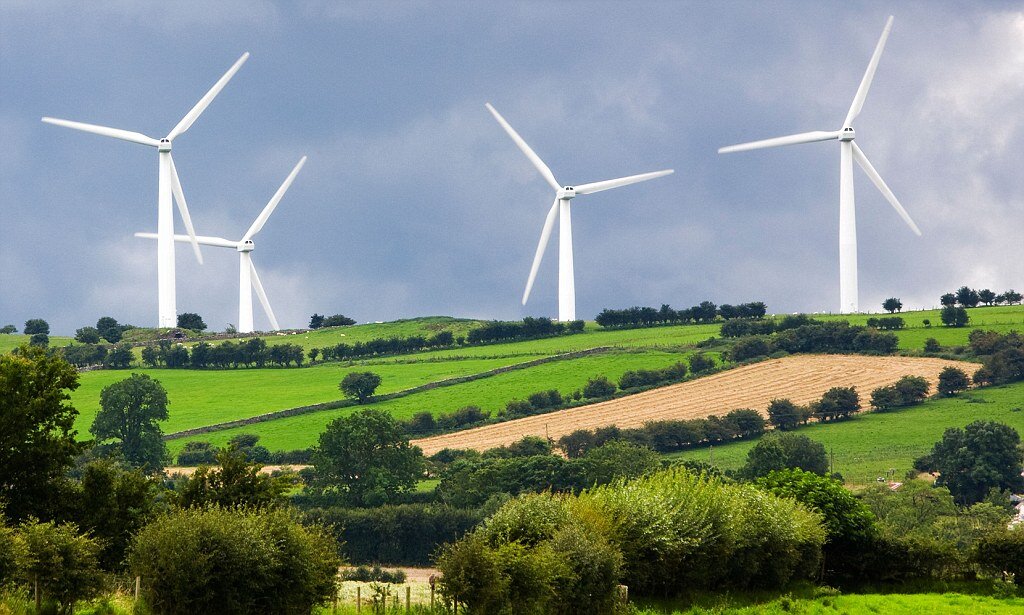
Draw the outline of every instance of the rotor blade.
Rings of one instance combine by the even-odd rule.
[[[555,222],[556,216],[558,212],[559,200],[556,198],[546,217],[527,283],[522,300],[522,305],[526,304],[534,282],[544,253]]]
[[[889,16],[882,34],[876,46],[875,50],[852,103],[843,125],[845,127],[849,127],[855,118],[859,115],[861,111],[870,87],[882,53],[893,24],[894,16]]]
[[[718,153],[727,153],[744,151],[781,146],[814,142],[836,139],[840,136],[840,131],[813,131],[812,132],[802,133],[752,142],[723,147],[718,149]]]
[[[189,129],[194,122],[203,112],[206,108],[219,93],[249,57],[249,53],[245,52],[219,80],[214,85],[196,104],[169,133],[166,138],[171,141]]]
[[[852,147],[854,158],[865,172],[871,180],[916,235],[921,236],[921,232],[909,215],[872,165],[858,145],[852,141]]]
[[[589,194],[636,183],[660,177],[674,173],[674,169],[660,171],[641,174],[610,180],[596,182],[574,186],[576,194]]]
[[[521,150],[533,164],[553,189],[557,190],[562,189],[550,169],[520,136],[496,110],[490,103],[484,104],[498,122]]]
[[[195,236],[196,241],[202,245],[237,249],[239,242],[233,241],[219,237],[199,236]],[[187,243],[191,243],[193,239],[190,235],[175,234],[173,237],[176,242]],[[138,238],[155,239],[159,236],[155,233],[141,232],[137,232],[133,235]]]
[[[262,229],[266,222],[277,206],[301,169],[302,169],[308,157],[303,156],[256,219],[243,237],[241,241],[248,240]]]
[[[42,117],[41,120],[45,123],[71,128],[104,136],[116,138],[136,143],[155,147],[159,146],[159,140],[137,132],[78,122],[48,117]]]
[[[192,247],[199,264],[203,264],[203,259],[188,210],[187,205],[173,159],[169,151],[168,153],[171,173],[171,184],[173,197],[177,205],[187,233],[191,240]]]
[[[280,330],[280,327],[267,298],[267,297],[254,265],[249,258],[249,265],[251,273],[251,283],[256,293],[263,308],[271,323],[273,331]]]

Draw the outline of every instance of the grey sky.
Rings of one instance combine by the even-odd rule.
[[[110,2],[84,4],[4,0],[0,13],[0,325],[43,316],[62,334],[107,315],[145,326],[156,320],[155,246],[131,233],[156,230],[156,156],[144,147],[39,123],[45,114],[163,136],[244,50],[253,56],[190,131],[175,142],[175,159],[198,233],[233,238],[241,235],[303,153],[310,161],[258,238],[254,259],[282,326],[304,326],[310,314],[343,312],[363,322],[435,314],[490,318],[556,314],[557,241],[551,241],[528,307],[519,304],[551,190],[483,108],[490,100],[565,183],[579,183],[672,167],[675,175],[577,200],[573,209],[578,314],[590,319],[603,307],[764,300],[777,312],[831,310],[838,304],[838,146],[826,143],[719,156],[715,149],[731,143],[840,126],[888,14],[896,21],[857,129],[858,142],[925,234],[915,238],[858,168],[856,173],[861,307],[875,310],[886,296],[901,296],[908,307],[933,306],[941,293],[959,285],[1024,290],[1021,230],[1024,225],[1024,8],[1018,3],[733,2],[559,3]],[[186,245],[178,247],[178,310],[200,312],[215,329],[237,321],[237,257],[226,250],[205,249],[201,268]],[[268,326],[257,304],[256,327]]]

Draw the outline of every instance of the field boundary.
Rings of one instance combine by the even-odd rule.
[[[549,363],[608,352],[615,349],[611,346],[602,346],[593,348],[547,356],[468,375],[434,381],[399,391],[372,397],[375,402],[391,400],[443,387],[452,386]],[[270,421],[282,418],[328,410],[338,409],[358,405],[353,399],[342,399],[333,401],[296,407],[265,413],[242,419],[238,419],[184,430],[164,435],[163,440],[172,440]]]

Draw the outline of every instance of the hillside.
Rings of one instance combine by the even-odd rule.
[[[940,371],[947,366],[963,366],[957,362],[931,358],[881,357],[850,355],[796,355],[745,366],[697,379],[595,404],[414,441],[428,456],[444,448],[468,448],[484,450],[510,444],[528,435],[556,439],[575,430],[615,425],[621,428],[638,427],[649,421],[702,418],[712,414],[723,415],[733,409],[752,408],[765,415],[769,402],[776,398],[788,398],[795,403],[802,404],[818,399],[828,388],[854,386],[864,400],[874,388],[891,384],[906,374],[924,377],[934,386]]]

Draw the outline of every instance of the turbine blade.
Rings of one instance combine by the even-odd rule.
[[[723,147],[718,149],[718,153],[729,153],[781,146],[807,143],[837,139],[840,135],[840,131],[811,131],[813,132],[802,133]]]
[[[187,131],[194,122],[203,112],[212,101],[220,92],[249,57],[249,53],[245,52],[219,80],[214,85],[196,104],[169,133],[166,138],[172,141],[178,136]]]
[[[201,236],[195,236],[195,240],[201,245],[237,249],[239,242],[233,241],[219,237]],[[176,242],[187,243],[191,243],[194,238],[188,235],[175,234],[173,237]],[[155,239],[159,236],[155,233],[141,232],[137,232],[133,235],[138,238]]]
[[[670,169],[625,177],[617,179],[596,182],[574,186],[576,194],[589,194],[632,184],[672,174],[675,171]]]
[[[900,216],[917,236],[923,235],[917,226],[892,192],[885,183],[879,174],[856,143],[852,142],[852,149],[854,158],[871,180]]]
[[[263,287],[251,258],[249,260],[249,265],[251,273],[251,283],[256,293],[263,308],[271,323],[272,329],[276,331],[281,329],[270,305]]]
[[[855,118],[860,114],[867,95],[885,45],[893,24],[894,16],[889,16],[881,36],[876,46],[875,50],[857,91],[843,125],[845,127],[849,127]]]
[[[562,189],[550,169],[510,125],[496,110],[490,103],[484,104],[498,122],[521,150],[537,169],[553,189],[557,190]]]
[[[522,305],[526,304],[538,271],[544,253],[555,222],[556,216],[558,212],[559,200],[556,198],[546,217],[527,283],[522,300]]]
[[[303,156],[252,224],[241,240],[243,242],[250,239],[262,229],[268,219],[275,209],[306,162],[307,157]]]
[[[176,202],[195,255],[199,264],[203,264],[203,258],[199,246],[183,192],[173,159],[169,151],[168,154],[171,173],[171,184],[173,197]]]
[[[136,143],[155,147],[159,146],[159,140],[148,136],[141,133],[108,127],[73,121],[48,117],[42,117],[41,120],[45,123],[61,126],[83,131],[124,140]]]

